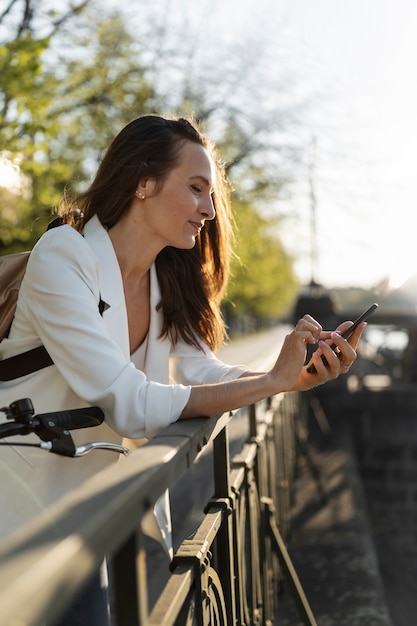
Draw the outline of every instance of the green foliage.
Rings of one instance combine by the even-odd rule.
[[[147,113],[194,115],[210,137],[214,139],[228,167],[228,173],[238,190],[234,196],[234,210],[239,230],[232,280],[224,307],[227,319],[232,322],[238,316],[249,317],[259,325],[281,316],[294,296],[297,285],[292,269],[292,262],[279,240],[279,221],[258,212],[271,204],[286,183],[286,177],[277,175],[281,147],[279,135],[274,130],[278,116],[274,110],[269,117],[259,114],[259,90],[247,89],[250,79],[248,66],[241,55],[228,55],[230,70],[225,72],[212,60],[201,65],[196,48],[191,65],[188,47],[188,31],[156,27],[150,20],[142,20],[133,37],[124,16],[118,12],[106,14],[101,5],[97,11],[84,11],[89,2],[63,2],[58,9],[47,9],[48,2],[37,3],[33,0],[15,0],[12,8],[22,10],[20,21],[15,12],[12,27],[2,28],[3,40],[0,45],[0,158],[5,157],[19,166],[22,178],[19,192],[0,186],[0,250],[4,253],[30,248],[44,230],[65,189],[78,192],[87,184],[97,166],[101,154],[116,133],[130,120]],[[252,61],[252,80],[259,79]],[[245,93],[255,98],[250,103],[242,98]],[[6,16],[0,16],[0,27],[5,26]],[[233,72],[236,63],[241,63],[241,68]]]
[[[235,199],[233,205],[235,218],[238,229],[236,249],[237,256],[232,264],[232,279],[229,287],[225,304],[225,313],[229,323],[233,317],[250,316],[255,319],[258,326],[268,321],[280,318],[288,308],[289,304],[293,301],[298,284],[293,272],[291,259],[284,249],[278,237],[279,225],[276,220],[262,216],[249,204]]]
[[[37,40],[30,34],[19,36],[0,48],[0,97],[3,106],[0,115],[0,146],[7,146],[7,155],[18,157],[22,174],[28,182],[26,197],[13,198],[11,194],[2,194],[1,200],[9,205],[0,211],[0,248],[26,248],[34,243],[44,230],[54,210],[60,203],[64,189],[69,186],[75,190],[86,183],[97,166],[102,151],[110,142],[115,132],[133,118],[154,109],[154,91],[146,80],[130,35],[121,16],[116,14],[99,21],[85,18],[81,29],[71,36],[72,56],[68,54],[67,46],[58,45],[49,38]],[[23,231],[28,233],[26,237],[21,237]]]
[[[38,139],[44,132],[48,101],[43,89],[44,83],[43,66],[41,58],[48,44],[47,39],[36,40],[30,34],[26,34],[0,47],[0,144],[3,149],[2,156],[7,156],[11,162],[18,160],[24,183],[20,195],[14,194],[0,187],[0,247],[8,249],[27,249],[31,244],[32,234],[31,221],[33,188],[39,169],[37,162]]]
[[[86,24],[85,31],[73,40],[78,50],[88,50],[88,54],[68,60],[62,57],[60,65],[65,68],[65,78],[56,88],[56,100],[53,107],[53,117],[58,120],[62,131],[63,127],[67,128],[64,142],[62,135],[50,144],[50,159],[59,158],[75,165],[76,169],[73,179],[84,183],[95,169],[102,151],[110,142],[114,135],[123,125],[142,114],[153,112],[156,105],[156,97],[154,89],[145,76],[145,69],[140,60],[134,40],[127,30],[125,22],[120,14],[114,14],[101,21],[93,21]]]

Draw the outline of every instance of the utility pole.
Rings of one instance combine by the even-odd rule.
[[[311,140],[309,155],[309,179],[310,201],[310,251],[311,273],[311,279],[310,283],[312,291],[314,291],[314,287],[319,284],[318,279],[318,258],[317,235],[317,208],[316,185],[316,169],[317,147],[317,141],[314,135]]]

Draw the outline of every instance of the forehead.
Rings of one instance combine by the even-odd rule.
[[[176,169],[184,175],[190,178],[193,177],[200,177],[206,179],[210,185],[214,185],[215,181],[215,166],[209,153],[205,147],[199,144],[187,140],[181,147],[179,152],[179,156]]]

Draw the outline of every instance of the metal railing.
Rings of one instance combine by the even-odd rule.
[[[125,459],[101,472],[48,509],[44,514],[0,544],[0,626],[51,626],[71,605],[87,580],[99,569],[104,558],[111,566],[111,603],[113,623],[118,626],[243,625],[267,625],[280,622],[275,619],[281,582],[284,575],[304,623],[313,626],[315,621],[285,547],[289,526],[289,513],[297,447],[296,425],[300,408],[298,394],[285,394],[244,410],[248,433],[238,453],[230,459],[229,426],[236,416],[224,415],[219,418],[186,420],[175,423]],[[214,492],[192,537],[181,541],[170,565],[171,575],[152,609],[148,609],[148,567],[141,520],[151,509],[158,497],[191,467],[209,442],[213,447]]]

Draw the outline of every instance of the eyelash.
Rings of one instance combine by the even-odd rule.
[[[196,185],[192,185],[191,188],[194,192],[199,193],[203,192],[202,191],[201,187],[200,187]]]

